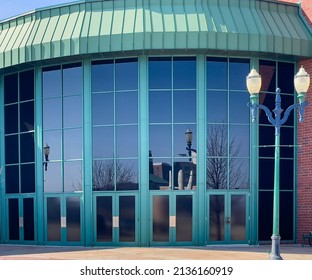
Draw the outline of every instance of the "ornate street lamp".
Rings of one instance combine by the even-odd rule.
[[[44,163],[45,167],[45,171],[47,171],[47,167],[49,159],[50,147],[47,143],[46,143],[44,147],[44,155],[45,159]]]
[[[256,119],[256,109],[260,108],[260,109],[264,110],[269,121],[275,128],[275,153],[274,176],[274,187],[273,210],[273,231],[271,239],[272,239],[272,247],[270,257],[271,260],[282,260],[280,253],[279,215],[279,189],[280,167],[280,128],[287,120],[292,110],[299,109],[299,122],[303,122],[304,109],[308,104],[305,99],[310,83],[310,76],[306,72],[302,66],[294,79],[294,85],[298,95],[299,102],[288,107],[281,119],[281,115],[284,110],[281,107],[281,101],[280,90],[278,87],[276,90],[275,109],[271,112],[266,106],[258,103],[258,96],[261,86],[261,77],[254,68],[246,78],[246,82],[247,88],[250,94],[250,101],[247,105],[251,108],[252,120],[254,123]],[[274,118],[272,112],[273,112],[275,116]]]
[[[190,161],[192,161],[191,155],[192,156],[191,152],[192,150],[191,151],[192,141],[192,132],[188,127],[185,133],[185,138],[187,146],[186,149],[188,150],[189,160]]]

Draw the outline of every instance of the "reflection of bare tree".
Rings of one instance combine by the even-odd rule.
[[[248,187],[246,181],[247,174],[244,174],[243,169],[243,161],[236,158],[239,154],[241,147],[241,143],[236,143],[235,137],[230,138],[230,143],[228,143],[227,127],[223,125],[218,126],[214,126],[210,127],[208,131],[207,144],[207,188],[212,189],[227,189],[228,168],[229,170],[230,188],[244,188]],[[228,154],[231,156],[228,162]]]
[[[237,143],[236,137],[228,137],[227,128],[224,124],[219,126],[213,126],[209,128],[207,140],[207,188],[212,189],[226,189],[228,184],[227,185],[228,175],[229,177],[229,188],[248,188],[248,173],[244,172],[243,160],[237,158],[239,155],[241,148],[241,143]],[[224,239],[224,195],[214,195],[210,202],[210,238],[213,240],[220,241]]]
[[[118,187],[119,185],[121,189],[124,186],[128,186],[127,188],[129,189],[129,185],[133,185],[132,189],[137,187],[137,184],[133,182],[135,182],[135,172],[133,167],[125,165],[118,161],[116,163],[116,167],[115,165],[113,160],[109,160],[105,161],[94,161],[93,166],[93,190],[97,191],[110,190],[114,190],[115,168],[116,168],[116,182]]]

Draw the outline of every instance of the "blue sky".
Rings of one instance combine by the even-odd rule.
[[[33,9],[41,8],[49,6],[58,5],[64,3],[75,2],[75,0],[0,0],[0,20],[6,19],[11,17],[25,13],[31,11],[35,10]]]

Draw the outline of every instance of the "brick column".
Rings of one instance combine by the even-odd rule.
[[[298,149],[298,189],[297,212],[298,216],[297,232],[298,242],[302,242],[302,232],[312,231],[312,84],[307,95],[307,101],[311,103],[306,109],[304,123],[298,124],[298,144],[303,146]],[[312,28],[312,4],[311,0],[302,0],[301,6],[303,14]],[[299,62],[298,64],[299,68],[302,65],[312,78],[312,59],[308,59]],[[282,2],[298,3],[298,0],[279,0]]]

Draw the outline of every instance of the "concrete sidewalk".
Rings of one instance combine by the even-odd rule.
[[[0,260],[106,260],[184,260],[268,260],[271,245],[249,246],[213,246],[191,247],[150,247],[146,248],[138,247],[64,247],[49,246],[6,245],[1,244],[0,247]],[[312,247],[308,246],[303,247],[300,245],[281,245],[280,253],[284,260],[312,260]]]

